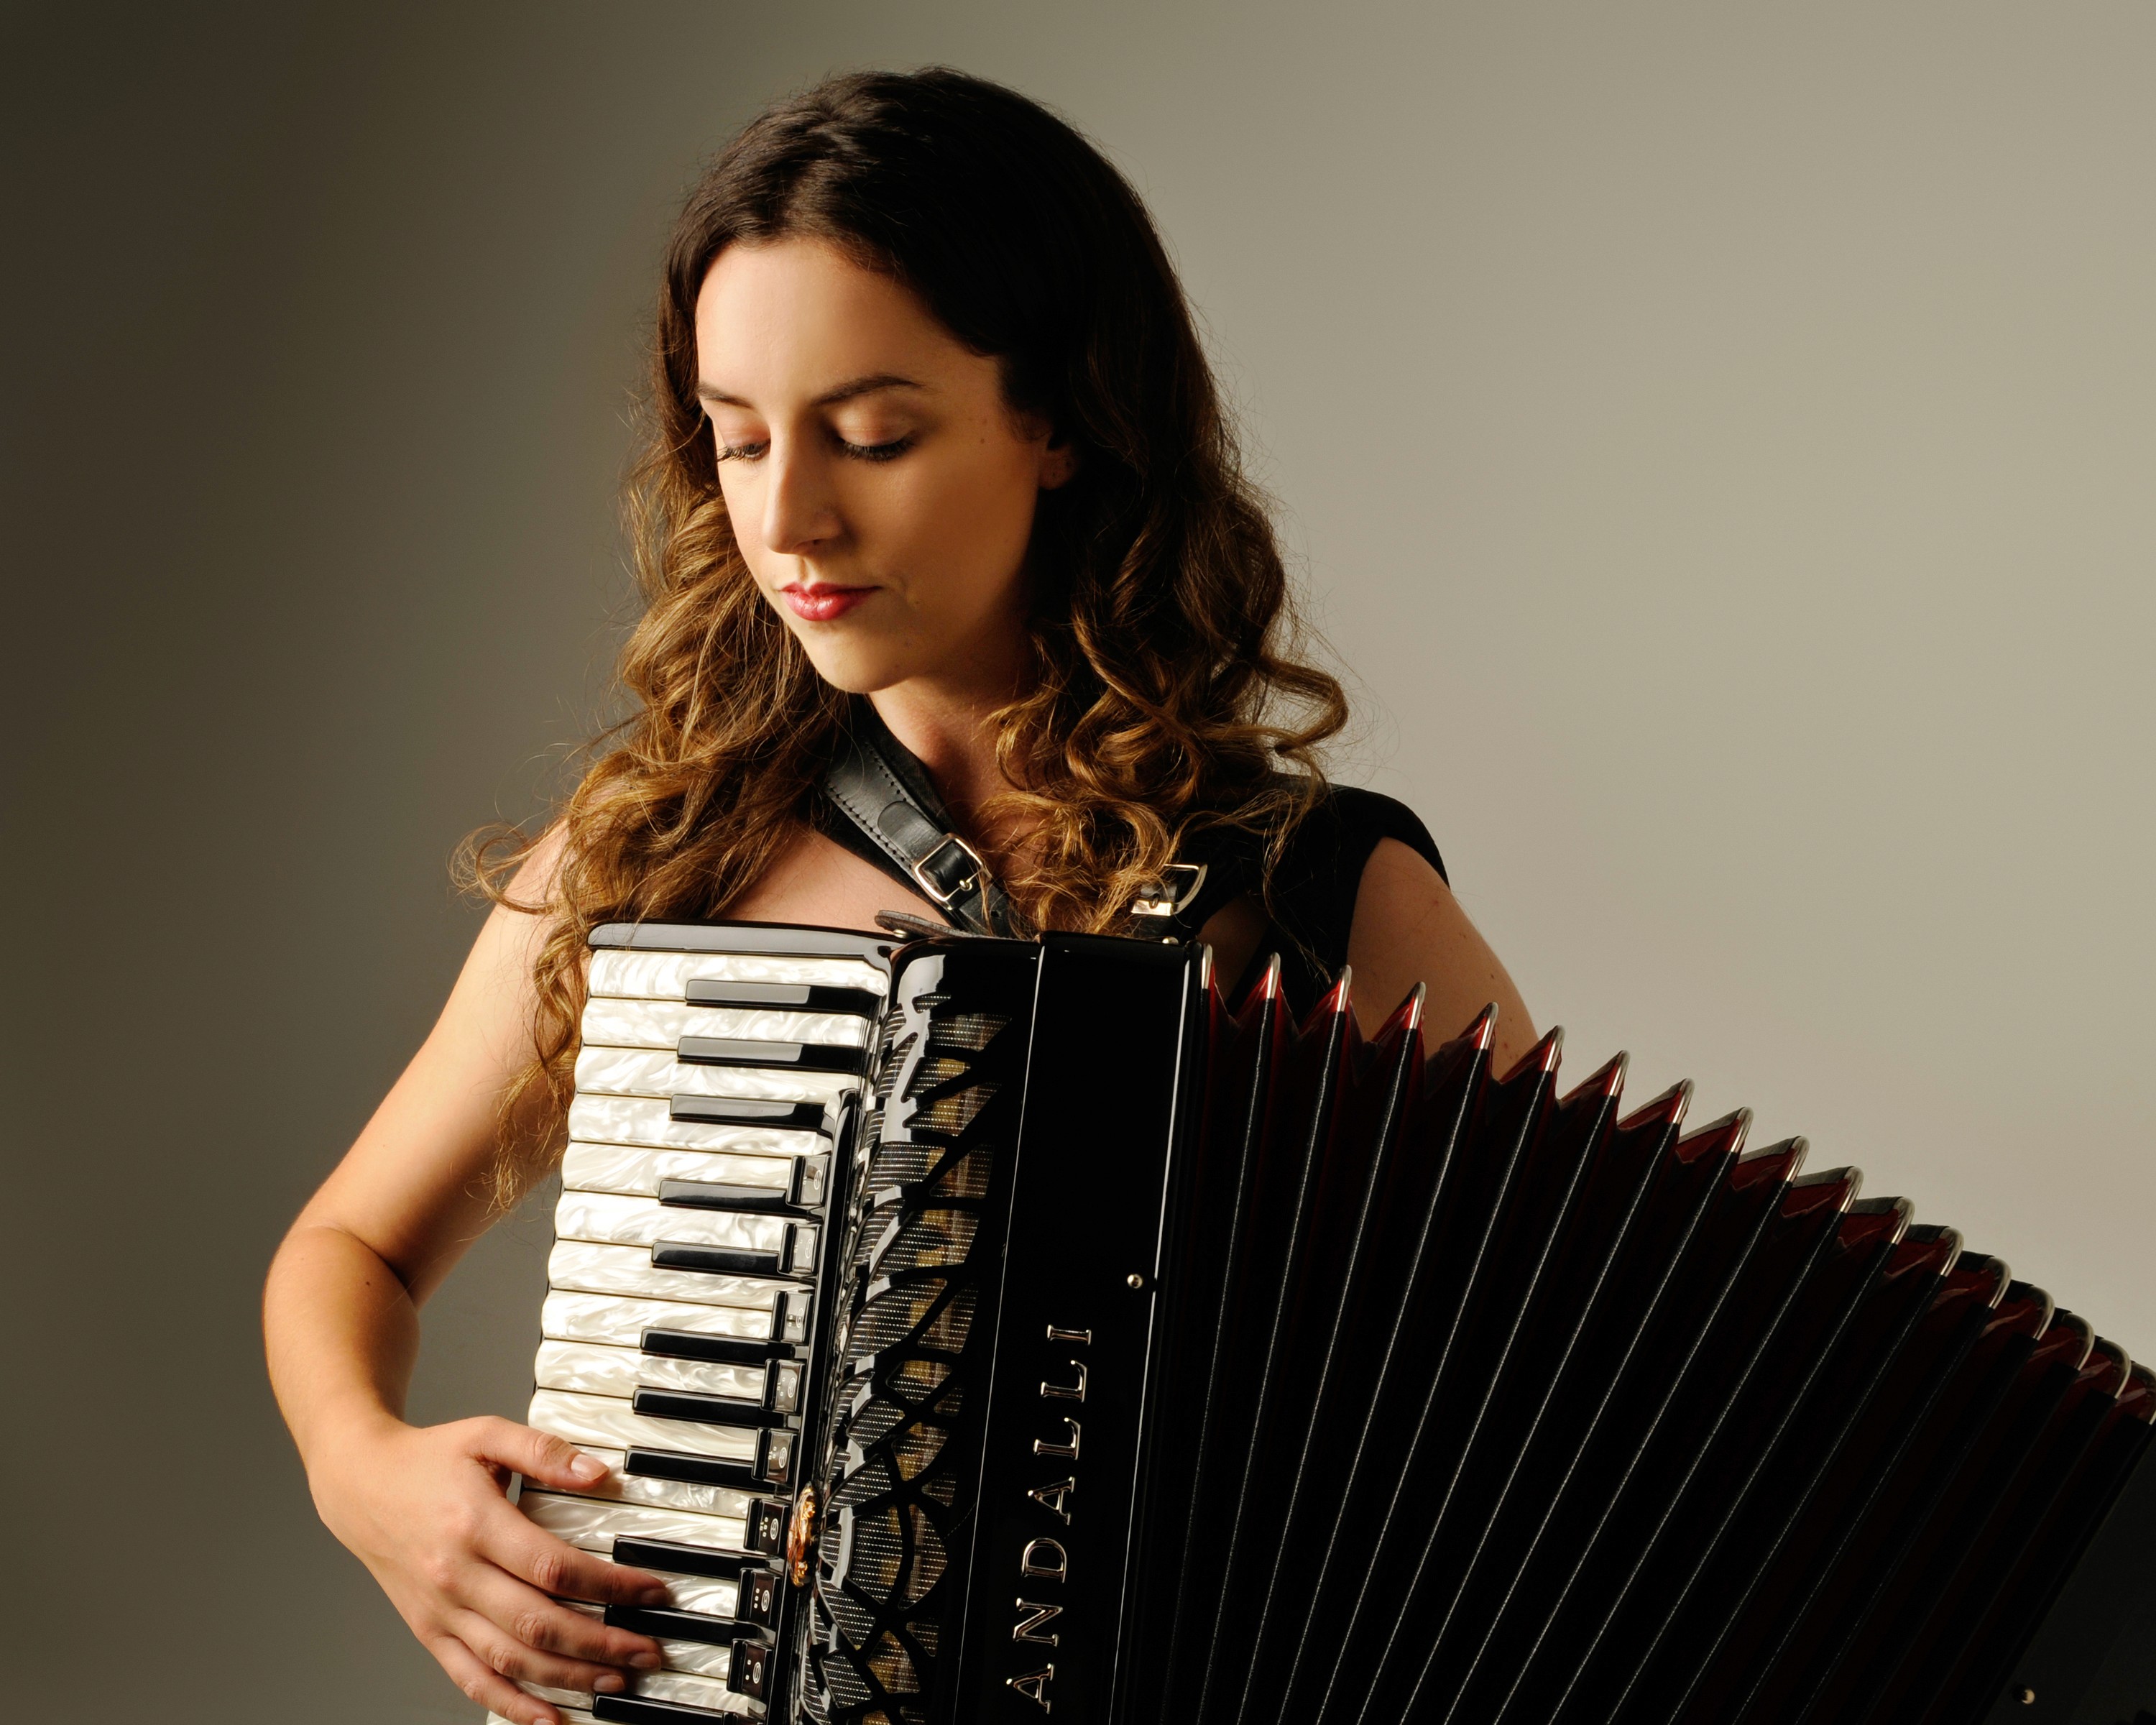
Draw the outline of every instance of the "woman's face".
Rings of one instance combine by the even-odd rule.
[[[1070,476],[1069,453],[1050,445],[1048,427],[1020,421],[1004,401],[998,362],[965,348],[905,289],[819,240],[728,246],[707,273],[696,309],[701,393],[718,450],[718,475],[737,541],[755,580],[827,680],[852,693],[872,693],[916,680],[1003,698],[1024,665],[1022,575],[1039,494]]]

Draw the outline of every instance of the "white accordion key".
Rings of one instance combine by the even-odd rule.
[[[774,983],[865,992],[880,999],[889,984],[884,973],[869,963],[853,959],[800,957],[776,954],[691,953],[604,949],[593,952],[589,972],[589,992],[596,996],[687,1001],[692,984],[700,982]]]
[[[588,1718],[593,1717],[589,1712],[594,1700],[590,1692],[564,1690],[526,1680],[517,1680],[517,1686],[528,1694],[567,1709],[571,1709]]]
[[[811,1207],[822,1203],[828,1158],[821,1155],[802,1157],[650,1149],[572,1142],[565,1153],[561,1171],[564,1189],[656,1197],[664,1181],[676,1180],[736,1186],[767,1191],[774,1200],[787,1200],[793,1195],[796,1165],[802,1167],[798,1201]]]
[[[640,1697],[738,1716],[752,1712],[752,1704],[747,1697],[733,1693],[721,1679],[670,1670],[637,1675],[629,1692]],[[562,1690],[521,1680],[517,1684],[524,1692],[562,1708],[572,1725],[581,1725],[586,1720],[598,1723],[589,1710],[593,1700],[590,1693]]]
[[[624,1000],[594,996],[587,1005],[581,1024],[584,1045],[675,1050],[685,1036],[752,1041],[864,1047],[873,1021],[860,1015],[751,1009],[692,1006],[679,1001]]]
[[[680,1510],[732,1520],[744,1524],[755,1498],[752,1493],[737,1489],[624,1473],[625,1455],[622,1450],[587,1445],[583,1451],[603,1463],[609,1470],[605,1477],[573,1495],[616,1502]],[[544,1488],[527,1486],[534,1492]]]
[[[537,1526],[577,1548],[610,1555],[615,1538],[648,1539],[731,1552],[746,1551],[746,1525],[742,1519],[631,1506],[552,1492],[526,1491],[519,1497],[520,1506]]]
[[[731,1669],[731,1646],[709,1645],[660,1638],[659,1644],[668,1670],[706,1676],[724,1683]]]
[[[640,1387],[679,1390],[735,1399],[756,1407],[765,1404],[771,1367],[669,1357],[644,1353],[641,1348],[547,1340],[536,1355],[536,1378],[538,1388],[629,1398]],[[777,1404],[788,1412],[798,1396],[799,1366],[783,1362],[789,1378],[780,1384]]]
[[[751,1707],[747,1697],[732,1693],[721,1681],[669,1670],[635,1675],[629,1692],[639,1697],[729,1712],[747,1712]]]
[[[758,1455],[758,1430],[721,1425],[696,1420],[668,1419],[636,1413],[627,1399],[539,1389],[532,1396],[527,1424],[578,1444],[590,1443],[625,1450],[633,1447],[675,1452],[752,1465]]]
[[[670,1639],[663,1636],[656,1637],[666,1669],[707,1676],[725,1681],[731,1670],[731,1643],[709,1643]],[[585,1602],[563,1599],[557,1602],[588,1616],[603,1617],[604,1608]],[[727,1624],[729,1632],[736,1626]]]
[[[738,1604],[738,1587],[733,1580],[688,1575],[669,1572],[651,1565],[646,1565],[666,1587],[669,1603],[672,1609],[711,1617],[730,1625],[735,1619]]]
[[[735,1594],[731,1590],[723,1599],[717,1595],[696,1595],[706,1603],[704,1608],[689,1614],[696,1617],[715,1617],[711,1627],[729,1637],[729,1642],[670,1641],[663,1634],[654,1637],[669,1671],[691,1671],[703,1676],[723,1679],[732,1668],[726,1653],[732,1635],[740,1625],[733,1616]],[[578,1600],[554,1600],[554,1604],[563,1604],[589,1617],[606,1616],[606,1606]],[[696,1576],[670,1576],[655,1571],[662,1580],[696,1580]],[[675,1604],[674,1610],[685,1610],[685,1606]],[[721,1584],[733,1590],[733,1582]]]
[[[722,1682],[711,1682],[695,1676],[681,1680],[705,1686],[692,1696],[654,1686],[652,1679],[675,1676],[675,1672],[660,1672],[639,1680],[630,1692],[644,1698],[685,1702],[687,1706],[732,1716],[748,1716],[754,1711],[748,1698],[732,1693]],[[557,1691],[528,1682],[520,1682],[518,1686],[534,1696],[552,1702],[562,1712],[567,1725],[603,1725],[588,1709],[592,1697],[571,1692]],[[685,1712],[668,1715],[685,1719],[696,1716]]]
[[[673,1051],[585,1046],[575,1066],[578,1092],[595,1096],[613,1095],[660,1099],[686,1095],[826,1104],[858,1087],[859,1078],[847,1074],[803,1070],[697,1063],[679,1060]]]
[[[731,1644],[712,1644],[656,1637],[665,1669],[726,1681],[731,1670]],[[558,1602],[583,1615],[603,1616],[603,1608],[578,1601],[562,1600]]]
[[[666,1242],[724,1247],[771,1255],[775,1261],[785,1249],[790,1224],[784,1216],[757,1214],[684,1205],[664,1205],[646,1198],[567,1189],[557,1206],[556,1230],[558,1239],[648,1246]]]
[[[548,1274],[553,1287],[578,1292],[612,1293],[733,1307],[771,1313],[788,1291],[783,1285],[754,1277],[655,1266],[647,1249],[577,1241],[558,1241],[549,1255]]]
[[[641,1348],[646,1332],[659,1330],[752,1341],[772,1341],[773,1319],[768,1308],[745,1308],[558,1290],[549,1293],[542,1307],[541,1333],[548,1339]]]
[[[643,1565],[668,1587],[670,1609],[715,1620],[715,1627],[730,1634],[737,1625],[738,1589],[734,1581],[671,1574],[654,1565]],[[579,1600],[557,1599],[556,1603],[587,1615],[603,1616],[605,1608]],[[693,1644],[668,1644],[662,1638],[662,1645]]]
[[[761,1101],[759,1118],[749,1119],[745,1110],[728,1111],[728,1118],[673,1118],[670,1097],[580,1095],[572,1103],[568,1123],[572,1137],[580,1141],[639,1147],[780,1155],[812,1154],[829,1149],[829,1140],[821,1134],[827,1122],[823,1110],[810,1103],[790,1106],[772,1099],[739,1098],[742,1102]]]

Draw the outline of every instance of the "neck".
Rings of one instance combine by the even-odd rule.
[[[988,716],[1009,698],[1007,693],[979,689],[960,689],[915,680],[871,694],[870,701],[894,737],[921,762],[954,817],[970,828],[974,824],[974,813],[985,800],[1011,788],[997,768]]]

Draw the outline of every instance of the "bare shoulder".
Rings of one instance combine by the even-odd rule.
[[[542,834],[526,856],[484,923],[453,991],[438,1031],[480,1030],[501,1059],[520,1064],[530,1053],[529,1034],[535,1001],[533,969],[553,922],[567,844],[564,829],[557,824]]]
[[[1502,1070],[1532,1046],[1536,1035],[1524,1004],[1503,965],[1436,870],[1407,845],[1387,837],[1376,845],[1360,880],[1348,946],[1359,1019],[1367,1031],[1374,1029],[1418,983],[1426,985],[1425,1036],[1433,1043],[1451,1035],[1491,1002],[1499,1009],[1495,1060]]]
[[[501,1143],[501,1105],[536,1053],[534,966],[552,924],[564,846],[559,832],[551,832],[535,846],[482,927],[434,1026],[338,1166],[304,1209],[294,1229],[328,1226],[359,1239],[392,1269],[414,1298],[424,1298],[493,1217],[490,1177]],[[521,1122],[528,1130],[544,1132],[536,1118]]]

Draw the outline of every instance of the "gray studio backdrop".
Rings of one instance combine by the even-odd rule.
[[[770,95],[839,66],[953,61],[1059,105],[1128,169],[1170,236],[1367,726],[1342,771],[1410,798],[1440,837],[1460,894],[1579,1071],[1629,1045],[1635,1097],[1691,1074],[1700,1119],[1732,1106],[1951,1222],[2141,1352],[2156,1353],[2150,796],[2156,445],[2156,12],[2138,4],[1674,5],[540,4],[10,9],[8,579],[8,1364],[15,1709],[23,1719],[336,1725],[470,1718],[357,1568],[316,1526],[259,1370],[253,1304],[276,1235],[424,1034],[476,923],[442,865],[468,826],[536,809],[560,752],[600,711],[626,600],[609,504],[658,240],[695,162]],[[432,1308],[414,1413],[516,1412],[525,1390],[548,1226],[536,1210],[490,1237]]]

